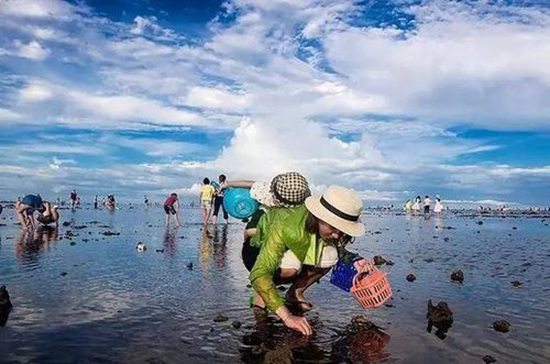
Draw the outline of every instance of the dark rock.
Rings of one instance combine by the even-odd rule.
[[[511,229],[516,230],[517,230],[517,227],[514,227]]]
[[[108,236],[116,236],[120,235],[120,233],[111,231],[106,231],[102,233],[103,235]]]
[[[1,286],[0,287],[0,327],[4,327],[8,320],[9,316],[9,315],[13,307],[10,298],[9,294],[6,288],[7,287],[3,285]]]
[[[483,221],[478,221],[477,224],[479,225],[483,225]]]
[[[86,229],[88,227],[85,225],[82,225],[78,226],[74,226],[73,228],[78,230],[82,229]]]
[[[447,237],[446,236],[443,240],[445,241],[443,242],[449,242],[450,239]]]
[[[446,338],[446,334],[451,327],[453,322],[453,314],[449,307],[447,303],[442,301],[437,304],[437,306],[433,305],[431,299],[428,302],[428,313],[427,311],[428,324],[427,331],[431,332],[433,327],[437,328],[435,335],[442,340]]]
[[[65,227],[71,226],[70,225],[72,224],[68,221],[66,221],[61,224]]]
[[[406,280],[410,282],[414,282],[416,280],[416,276],[415,275],[411,273],[412,274],[408,274],[406,277]]]
[[[59,275],[63,276],[67,276],[69,274],[67,272],[63,272]]]
[[[457,282],[462,283],[464,280],[464,275],[462,271],[461,270],[457,270],[453,272],[452,272],[451,276],[451,280]]]
[[[390,339],[389,335],[384,332],[377,326],[363,316],[355,316],[352,320],[350,324],[340,333],[340,337],[332,347],[332,362],[345,363],[367,363],[385,361],[391,355],[384,350]]]
[[[189,270],[192,270],[193,268],[193,263],[191,262],[186,265]]]
[[[5,285],[1,285],[3,286],[0,286],[0,315],[4,313],[6,311],[11,310],[13,306],[12,305],[10,298],[9,293],[7,290]]]
[[[390,260],[386,260],[386,265],[391,266],[393,266],[395,263],[394,262]]]
[[[219,314],[215,316],[213,320],[215,322],[224,322],[229,320],[228,317],[227,317],[222,314]]]
[[[75,246],[76,244],[76,242],[72,241],[68,244],[71,246]]]
[[[236,329],[239,329],[242,325],[242,323],[240,321],[236,320],[232,322],[232,327]]]
[[[505,333],[509,331],[510,329],[511,324],[508,321],[504,320],[498,320],[493,323],[493,327],[495,331]]]
[[[481,359],[487,364],[493,363],[497,361],[495,358],[490,355],[486,355]]]
[[[156,249],[156,252],[159,253],[164,253],[164,249]]]
[[[388,260],[379,255],[377,255],[373,257],[374,266],[375,265],[382,265],[384,264],[393,265],[393,262],[392,262]]]
[[[511,281],[511,283],[514,287],[518,287],[522,285],[523,283],[519,281]]]

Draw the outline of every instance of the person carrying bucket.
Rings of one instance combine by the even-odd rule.
[[[227,183],[227,177],[222,173],[219,177],[219,184],[215,194],[214,201],[213,224],[217,224],[218,213],[221,207],[223,213],[224,223],[227,224],[228,222],[228,214],[223,204],[224,198],[224,190]]]
[[[276,284],[293,282],[286,295],[287,302],[296,304],[304,311],[308,311],[313,306],[304,299],[304,292],[326,274],[337,262],[342,248],[355,237],[363,236],[365,228],[360,219],[362,208],[362,202],[354,192],[342,187],[330,186],[321,197],[308,196],[303,204],[297,205],[285,214],[277,215],[262,232],[262,247],[252,268],[249,278],[252,286],[257,293],[254,299],[254,304],[259,307],[264,307],[278,315],[286,326],[309,336],[312,332],[311,326],[305,317],[292,315],[276,288]],[[368,263],[363,258],[354,262],[358,270]]]

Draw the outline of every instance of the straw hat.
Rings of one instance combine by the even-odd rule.
[[[355,237],[362,236],[365,232],[365,228],[360,218],[362,210],[362,201],[353,191],[339,186],[330,186],[321,197],[308,197],[305,202],[306,207],[314,216],[346,234]]]

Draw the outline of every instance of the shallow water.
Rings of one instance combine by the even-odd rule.
[[[479,363],[484,355],[492,355],[501,363],[545,363],[550,361],[550,229],[541,218],[493,218],[450,215],[442,219],[415,217],[368,212],[364,217],[369,233],[354,243],[350,250],[369,256],[380,254],[394,261],[396,265],[382,268],[388,273],[394,294],[391,306],[366,312],[348,294],[331,285],[327,276],[306,295],[316,306],[309,315],[316,334],[308,339],[286,329],[275,319],[256,321],[248,304],[247,272],[240,259],[243,223],[238,222],[204,231],[199,223],[199,210],[185,209],[183,215],[184,226],[177,229],[164,229],[164,212],[159,208],[140,208],[112,212],[81,209],[76,211],[61,210],[62,221],[72,221],[72,227],[60,227],[58,232],[44,232],[30,237],[20,233],[12,210],[5,210],[0,217],[0,284],[8,287],[14,307],[5,326],[0,328],[0,362],[38,362],[42,363],[89,362],[262,362],[264,351],[283,346],[291,349],[297,362],[341,362],[361,361]],[[427,299],[447,301],[454,314],[454,323],[444,340],[426,331]],[[369,336],[347,342],[341,333],[354,315],[364,314],[382,329]],[[491,322],[503,318],[512,324],[510,333],[498,333],[493,330]],[[462,269],[466,276],[463,284],[451,283],[449,274],[455,269]],[[137,241],[146,241],[148,250],[142,253],[135,251]],[[230,321],[215,324],[213,317],[219,313],[226,315]],[[418,279],[410,284],[404,279],[408,273],[414,273]],[[230,323],[235,320],[242,321],[243,326],[236,330]],[[105,236],[104,231],[115,231],[121,235]],[[515,288],[509,283],[516,280],[524,283]],[[191,261],[194,265],[192,271],[186,267]],[[67,230],[78,236],[67,237]]]

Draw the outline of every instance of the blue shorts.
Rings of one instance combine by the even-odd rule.
[[[22,204],[27,205],[36,210],[42,205],[42,198],[38,195],[27,195],[21,200]]]

